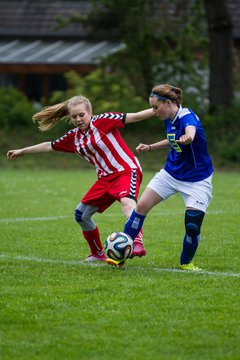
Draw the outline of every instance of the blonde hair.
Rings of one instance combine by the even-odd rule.
[[[152,92],[150,95],[150,96],[159,95],[159,96],[170,100],[178,105],[180,105],[182,102],[183,93],[181,89],[177,87],[167,84],[159,84],[161,85],[157,85],[152,88]]]
[[[83,104],[88,112],[92,113],[92,106],[90,100],[83,96],[76,96],[61,103],[46,107],[41,110],[41,111],[34,114],[32,118],[33,122],[38,123],[38,128],[42,131],[46,131],[50,129],[56,125],[63,120],[67,120],[71,122],[69,111],[71,107],[79,104]]]

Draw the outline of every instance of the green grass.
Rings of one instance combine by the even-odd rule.
[[[239,239],[240,201],[239,173],[214,173],[214,197],[204,221],[202,229],[202,239],[194,262],[205,269],[203,273],[189,273],[177,271],[184,228],[184,206],[179,196],[172,197],[169,201],[154,208],[145,221],[144,230],[145,244],[148,252],[146,258],[129,260],[124,271],[106,265],[92,266],[78,262],[89,254],[88,248],[74,219],[74,208],[95,179],[94,171],[82,170],[78,171],[5,169],[1,170],[0,185],[0,283],[0,359],[5,360],[85,359],[168,360],[237,360],[240,356],[239,298],[240,288],[240,244]],[[115,204],[103,214],[94,215],[104,241],[110,232],[123,229],[124,219],[119,204]],[[143,189],[154,172],[145,172]]]

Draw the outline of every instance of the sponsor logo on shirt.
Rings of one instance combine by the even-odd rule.
[[[168,135],[167,133],[167,138],[170,143],[172,148],[176,151],[178,152],[182,152],[182,150],[178,144],[176,142],[175,138],[175,134],[173,133],[169,133]]]

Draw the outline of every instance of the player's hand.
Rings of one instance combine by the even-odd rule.
[[[193,141],[191,136],[185,134],[183,135],[177,140],[176,139],[176,143],[184,145],[188,145],[189,144]]]
[[[139,153],[139,154],[144,152],[148,152],[150,149],[149,145],[148,144],[144,144],[140,143],[136,148],[137,153]]]
[[[20,149],[18,150],[9,150],[7,153],[7,159],[10,160],[14,160],[18,157],[22,155],[22,151]]]

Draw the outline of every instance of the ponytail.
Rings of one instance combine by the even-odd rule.
[[[56,125],[62,120],[69,119],[68,102],[69,101],[66,101],[55,105],[46,107],[44,108],[39,112],[33,115],[32,119],[34,123],[38,123],[38,127],[40,131],[46,131],[50,129]]]
[[[42,131],[46,131],[50,129],[56,125],[61,121],[64,120],[69,120],[70,122],[70,117],[69,110],[70,108],[79,104],[83,104],[85,108],[86,108],[88,112],[92,113],[92,107],[91,103],[88,98],[80,95],[79,96],[75,96],[72,98],[64,102],[54,105],[43,108],[41,111],[33,115],[32,119],[34,123],[38,122],[38,128]]]

